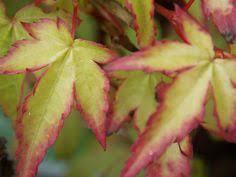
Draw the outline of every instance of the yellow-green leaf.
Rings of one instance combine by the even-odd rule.
[[[124,70],[143,70],[149,72],[156,71],[175,72],[173,71],[183,70],[197,65],[201,63],[207,62],[209,59],[207,52],[203,52],[197,47],[178,42],[167,41],[163,41],[156,45],[145,50],[133,53],[131,56],[124,57],[114,61],[108,64],[105,69],[109,71]]]
[[[141,48],[144,48],[149,46],[153,44],[155,40],[155,35],[154,16],[154,1],[150,0],[125,0],[124,2],[126,7],[133,15],[134,20],[134,24],[133,25],[136,31],[136,34],[138,42]],[[119,2],[122,3],[122,1]]]
[[[205,65],[196,67],[196,68],[184,72],[180,74],[168,90],[165,95],[164,102],[160,106],[157,112],[154,114],[149,122],[145,132],[142,134],[132,149],[132,155],[127,162],[122,174],[123,177],[129,177],[134,176],[145,166],[153,160],[153,156],[158,158],[164,153],[168,146],[176,141],[180,141],[194,128],[201,122],[203,118],[202,116],[207,93],[209,87],[212,71],[211,65],[205,64]]]
[[[192,147],[191,142],[189,137],[185,137],[179,144],[175,143],[171,144],[165,152],[160,158],[154,159],[154,162],[149,165],[148,166],[146,170],[147,177],[170,177],[174,176],[175,177],[190,176],[191,169],[191,165],[190,160],[192,156]]]
[[[135,111],[134,115],[135,119],[135,127],[141,131],[145,128],[146,123],[151,114],[156,110],[157,102],[155,97],[156,89],[157,84],[161,81],[161,74],[147,74],[143,72],[139,71],[132,71],[119,87],[115,97],[115,100],[113,104],[112,111],[111,119],[109,128],[109,132],[113,132],[118,130],[122,123],[128,119],[129,119],[129,114],[131,111]]]
[[[109,86],[108,81],[104,73],[100,67],[96,62],[105,63],[115,56],[111,51],[100,45],[83,40],[78,39],[74,41],[65,23],[60,20],[56,21],[45,19],[39,22],[31,24],[27,24],[27,28],[35,38],[17,42],[10,50],[9,54],[2,58],[1,67],[1,73],[23,73],[27,70],[32,71],[37,70],[47,65],[47,70],[42,74],[33,91],[26,99],[22,110],[24,114],[19,118],[18,125],[17,136],[19,140],[18,153],[18,158],[17,172],[19,177],[33,177],[48,148],[54,143],[56,138],[62,127],[65,118],[69,113],[74,99],[76,100],[83,115],[87,123],[92,129],[101,144],[105,147],[105,134],[106,114],[108,110],[108,102],[107,97]]]

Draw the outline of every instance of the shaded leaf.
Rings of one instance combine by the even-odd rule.
[[[148,74],[139,71],[135,71],[130,73],[128,77],[123,82],[118,89],[113,105],[111,118],[109,130],[110,133],[118,130],[122,123],[128,119],[129,119],[129,114],[131,111],[135,111],[134,115],[135,119],[135,127],[141,131],[143,130],[145,126],[148,119],[151,115],[156,110],[157,102],[155,95],[157,85],[161,80],[162,75],[158,74]]]

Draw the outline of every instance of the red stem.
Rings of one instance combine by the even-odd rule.
[[[186,4],[183,8],[184,11],[186,11],[191,7],[195,0],[189,0],[187,4],[186,2]]]
[[[174,16],[173,11],[169,10],[162,6],[158,4],[155,4],[155,6],[157,13],[158,13],[165,17],[169,20],[171,21],[173,17]]]
[[[44,0],[35,0],[34,2],[36,6],[40,5],[40,3]]]
[[[79,9],[78,2],[77,0],[72,0],[73,2],[73,14],[72,21],[72,25],[71,34],[73,38],[75,35],[77,23],[78,17],[77,19],[78,11],[78,7]]]

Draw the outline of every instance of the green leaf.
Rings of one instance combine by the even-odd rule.
[[[217,119],[215,111],[214,100],[210,98],[206,106],[206,111],[204,121],[201,125],[207,130],[214,136],[220,137],[221,138],[229,142],[235,143],[236,141],[236,133],[234,132],[226,132],[223,130],[222,129],[219,124],[219,120],[218,122]]]
[[[149,46],[153,44],[155,40],[155,33],[154,14],[154,2],[151,0],[140,1],[134,0],[125,0],[124,3],[127,9],[132,13],[134,20],[134,21],[133,25],[135,30],[136,30],[137,40],[141,48],[144,48]],[[119,2],[123,4],[123,1],[119,1]]]
[[[4,5],[0,0],[0,26],[0,30],[1,34],[3,34],[0,40],[0,56],[5,55],[7,52],[9,48],[15,41],[25,39],[29,39],[30,35],[25,30],[23,26],[22,27],[22,23],[33,22],[34,22],[42,18],[47,18],[50,16],[46,14],[41,10],[33,5],[28,5],[16,12],[16,13],[12,19],[8,17],[7,17]]]
[[[105,69],[109,71],[126,70],[143,70],[147,72],[159,71],[162,72],[162,71],[169,72],[173,72],[186,69],[197,65],[203,63],[207,62],[208,56],[207,52],[202,52],[202,50],[195,46],[192,46],[184,43],[168,41],[162,41],[154,46],[142,51],[136,52],[129,56],[118,59],[120,60],[115,60],[107,65]]]
[[[118,130],[122,123],[128,119],[129,119],[129,114],[131,111],[135,111],[134,116],[135,126],[140,132],[144,129],[147,121],[151,114],[155,112],[157,104],[157,101],[155,97],[156,89],[157,84],[162,81],[162,75],[158,74],[147,74],[143,72],[139,71],[134,71],[129,74],[126,74],[127,78],[123,81],[118,90],[116,94],[112,109],[113,111],[111,116],[111,120],[109,130],[109,132],[113,132]],[[128,100],[127,98],[128,95]]]
[[[7,117],[10,117],[13,121],[16,117],[17,111],[17,107],[19,103],[20,99],[21,91],[21,87],[24,77],[23,75],[17,75],[11,76],[5,75],[1,75],[0,78],[0,93],[1,95],[0,100],[0,104],[3,110]]]
[[[73,40],[65,23],[60,20],[56,22],[48,19],[44,19],[37,23],[31,24],[27,24],[27,28],[35,38],[30,40],[18,41],[6,56],[2,58],[0,73],[23,73],[27,70],[34,71],[39,69],[44,66],[48,66],[47,70],[42,74],[32,93],[27,98],[24,103],[23,110],[23,114],[18,123],[17,136],[19,140],[17,173],[19,177],[30,177],[34,176],[39,164],[42,160],[46,152],[47,148],[51,146],[55,141],[62,127],[65,118],[69,114],[74,98],[77,102],[78,107],[88,124],[93,130],[101,144],[105,147],[105,132],[106,114],[108,110],[108,103],[107,96],[109,88],[108,80],[97,63],[106,63],[112,59],[115,55],[109,50],[95,43],[79,39]]]
[[[159,158],[174,141],[180,142],[185,137],[198,125],[203,121],[205,103],[208,96],[209,85],[213,85],[214,102],[216,109],[218,123],[222,131],[234,134],[236,129],[235,118],[235,108],[236,104],[235,87],[236,72],[235,58],[216,58],[214,54],[213,44],[209,33],[186,13],[177,7],[174,14],[178,19],[174,18],[175,25],[180,28],[181,34],[189,44],[185,47],[186,44],[178,43],[173,48],[173,42],[167,43],[163,42],[153,47],[115,61],[105,67],[108,70],[116,71],[117,70],[135,70],[140,69],[144,71],[164,71],[164,73],[171,73],[174,71],[178,71],[174,82],[168,87],[160,92],[164,96],[164,100],[160,105],[156,112],[148,123],[147,127],[136,142],[132,149],[132,155],[128,160],[122,173],[122,177],[134,177],[141,169],[145,167],[151,162],[153,158]]]
[[[16,12],[16,13],[12,19],[7,17],[5,7],[2,1],[0,1],[0,32],[1,36],[0,43],[0,57],[6,54],[9,48],[15,41],[23,39],[29,39],[31,38],[27,31],[26,31],[22,25],[22,22],[33,22],[39,20],[37,19],[48,17],[48,15],[44,14],[42,10],[32,5],[28,5]],[[0,91],[1,95],[0,100],[0,104],[3,108],[4,113],[14,121],[16,117],[17,109],[18,104],[20,100],[21,91],[21,87],[23,80],[24,75],[9,76],[5,76],[1,75],[0,77],[1,87]],[[12,3],[11,1],[7,3]]]
[[[236,23],[234,19],[236,18],[236,6],[234,1],[230,0],[218,0],[217,2],[213,0],[202,0],[202,6],[205,13],[206,17],[211,17],[213,22],[214,22],[221,34],[223,35],[227,42],[231,43],[235,43],[236,41]]]
[[[190,160],[192,156],[192,147],[191,142],[189,137],[185,137],[179,144],[175,143],[171,144],[165,152],[160,158],[154,159],[154,162],[149,165],[148,166],[146,170],[147,177],[167,177],[176,176],[174,177],[190,176],[191,168]]]
[[[179,75],[171,86],[168,90],[165,95],[164,102],[160,106],[158,111],[154,114],[149,122],[145,132],[141,135],[136,144],[132,149],[133,152],[132,155],[127,162],[126,166],[123,172],[123,176],[134,176],[141,168],[145,166],[151,161],[153,156],[159,158],[165,151],[169,145],[176,141],[180,141],[194,128],[202,121],[202,114],[209,84],[211,77],[212,67],[208,65],[203,65],[187,71]]]

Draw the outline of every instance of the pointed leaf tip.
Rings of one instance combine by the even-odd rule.
[[[158,110],[151,118],[144,133],[142,133],[138,140],[135,143],[132,148],[132,153],[131,157],[127,160],[126,164],[122,172],[122,177],[133,177],[138,174],[139,171],[153,161],[154,158],[159,158],[165,151],[170,145],[176,141],[180,141],[197,126],[203,119],[203,113],[211,77],[212,68],[207,65],[199,66],[181,73],[176,79],[166,92],[164,102],[160,106]],[[190,90],[189,88],[190,84],[192,86]],[[187,109],[187,112],[183,111]]]

